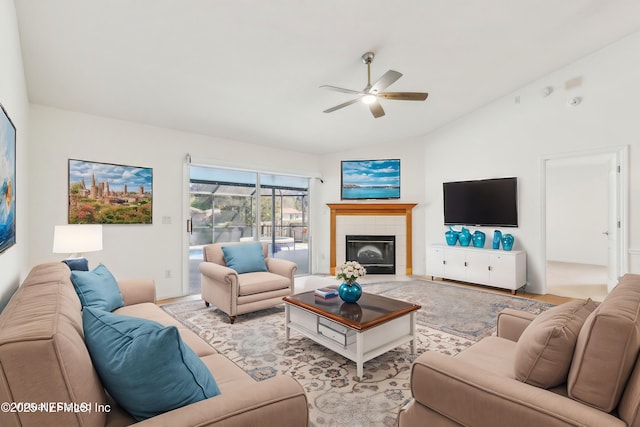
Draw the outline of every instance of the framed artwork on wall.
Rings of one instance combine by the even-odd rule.
[[[16,137],[16,129],[3,106],[0,103],[0,108],[1,112],[0,117],[0,254],[16,243]]]
[[[400,159],[385,159],[383,160],[345,160],[341,162],[341,200],[347,200],[374,199],[400,199]]]
[[[69,159],[68,172],[68,220],[69,224],[152,224],[152,208],[153,176],[151,168]]]

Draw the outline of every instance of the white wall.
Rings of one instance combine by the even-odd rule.
[[[13,0],[0,0],[0,102],[4,107],[16,128],[16,181],[15,185],[16,199],[16,244],[0,255],[0,309],[2,309],[19,284],[26,269],[28,243],[27,198],[27,185],[28,175],[27,171],[28,123],[28,114],[29,110],[15,9]]]
[[[554,261],[607,266],[608,262],[608,237],[602,233],[608,230],[609,164],[564,165],[555,167],[548,167],[554,162],[549,162],[546,175],[547,241],[547,260]]]
[[[217,165],[284,173],[296,173],[307,176],[319,173],[316,156],[283,151],[237,142],[66,111],[32,104],[30,114],[30,201],[32,208],[28,220],[32,231],[29,254],[31,264],[61,259],[65,256],[51,254],[54,225],[67,223],[68,158],[92,161],[148,167],[153,168],[153,225],[107,225],[103,227],[104,251],[86,254],[92,267],[101,261],[119,278],[153,278],[156,282],[158,299],[181,295],[181,279],[183,272],[183,240],[186,236],[183,200],[183,165],[187,152],[195,159]],[[171,270],[171,278],[165,278],[165,270]],[[163,217],[168,217],[170,224],[163,224]]]
[[[529,291],[544,292],[544,260],[542,259],[540,165],[543,156],[617,146],[629,145],[629,271],[640,273],[640,167],[640,125],[637,102],[640,97],[640,57],[636,54],[640,49],[640,32],[593,54],[546,76],[427,136],[423,141],[426,147],[424,161],[426,196],[425,204],[426,244],[442,243],[444,239],[441,186],[443,181],[510,176],[519,177],[519,201],[520,227],[511,230],[516,238],[515,249],[527,250]],[[575,96],[582,97],[582,103],[576,107],[567,106],[566,100]],[[540,95],[544,86],[552,86],[555,90],[548,98]]]
[[[426,270],[424,237],[425,233],[425,220],[424,163],[424,145],[420,142],[399,142],[388,144],[367,147],[323,156],[321,164],[323,183],[316,182],[316,193],[317,197],[312,207],[314,235],[313,272],[328,274],[330,270],[329,252],[330,248],[330,211],[326,203],[340,203],[341,160],[364,159],[381,159],[396,158],[400,159],[401,171],[401,199],[394,202],[417,203],[413,211],[413,275],[424,275]],[[373,202],[387,202],[378,200]],[[373,201],[361,201],[365,203]]]

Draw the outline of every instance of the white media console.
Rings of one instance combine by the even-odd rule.
[[[507,289],[511,290],[514,295],[516,290],[526,285],[526,251],[510,251],[482,248],[441,245],[433,245],[428,249],[427,258],[427,276],[437,277]]]

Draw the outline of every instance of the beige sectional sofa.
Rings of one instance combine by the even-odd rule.
[[[399,413],[399,426],[594,426],[640,426],[640,364],[638,358],[640,347],[640,275],[629,274],[624,276],[601,304],[577,301],[558,306],[538,316],[507,309],[498,316],[497,335],[485,338],[454,357],[432,352],[425,353],[415,360],[410,377],[413,399]]]
[[[0,426],[121,426],[134,424],[135,420],[115,403],[106,393],[94,368],[83,339],[81,304],[70,280],[70,271],[64,263],[49,263],[35,266],[0,315],[0,402],[4,402],[0,412]],[[259,382],[255,381],[233,363],[155,305],[155,287],[152,281],[118,281],[125,306],[113,311],[125,315],[150,319],[165,325],[176,325],[184,342],[198,355],[213,375],[221,391],[220,395],[164,413],[136,424],[166,426],[250,426],[255,425],[306,426],[308,422],[308,409],[304,390],[292,377],[280,376]]]

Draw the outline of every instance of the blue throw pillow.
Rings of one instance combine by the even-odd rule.
[[[234,270],[239,274],[253,272],[258,272],[267,271],[263,251],[262,243],[250,243],[248,244],[242,244],[223,246],[221,248],[223,252],[226,265]]]
[[[105,388],[114,399],[138,421],[193,403],[218,395],[220,391],[211,373],[193,351],[183,343],[176,326],[164,326],[151,320],[121,315],[87,307],[83,311],[83,326],[86,344],[95,368]]]
[[[80,258],[69,258],[62,261],[64,263],[73,271],[75,270],[82,271],[89,271],[88,262],[87,258],[82,257]]]
[[[71,272],[71,280],[83,307],[89,307],[102,309],[106,311],[111,311],[124,305],[123,299],[116,280],[103,264],[101,264],[91,271],[77,271],[75,270]]]

